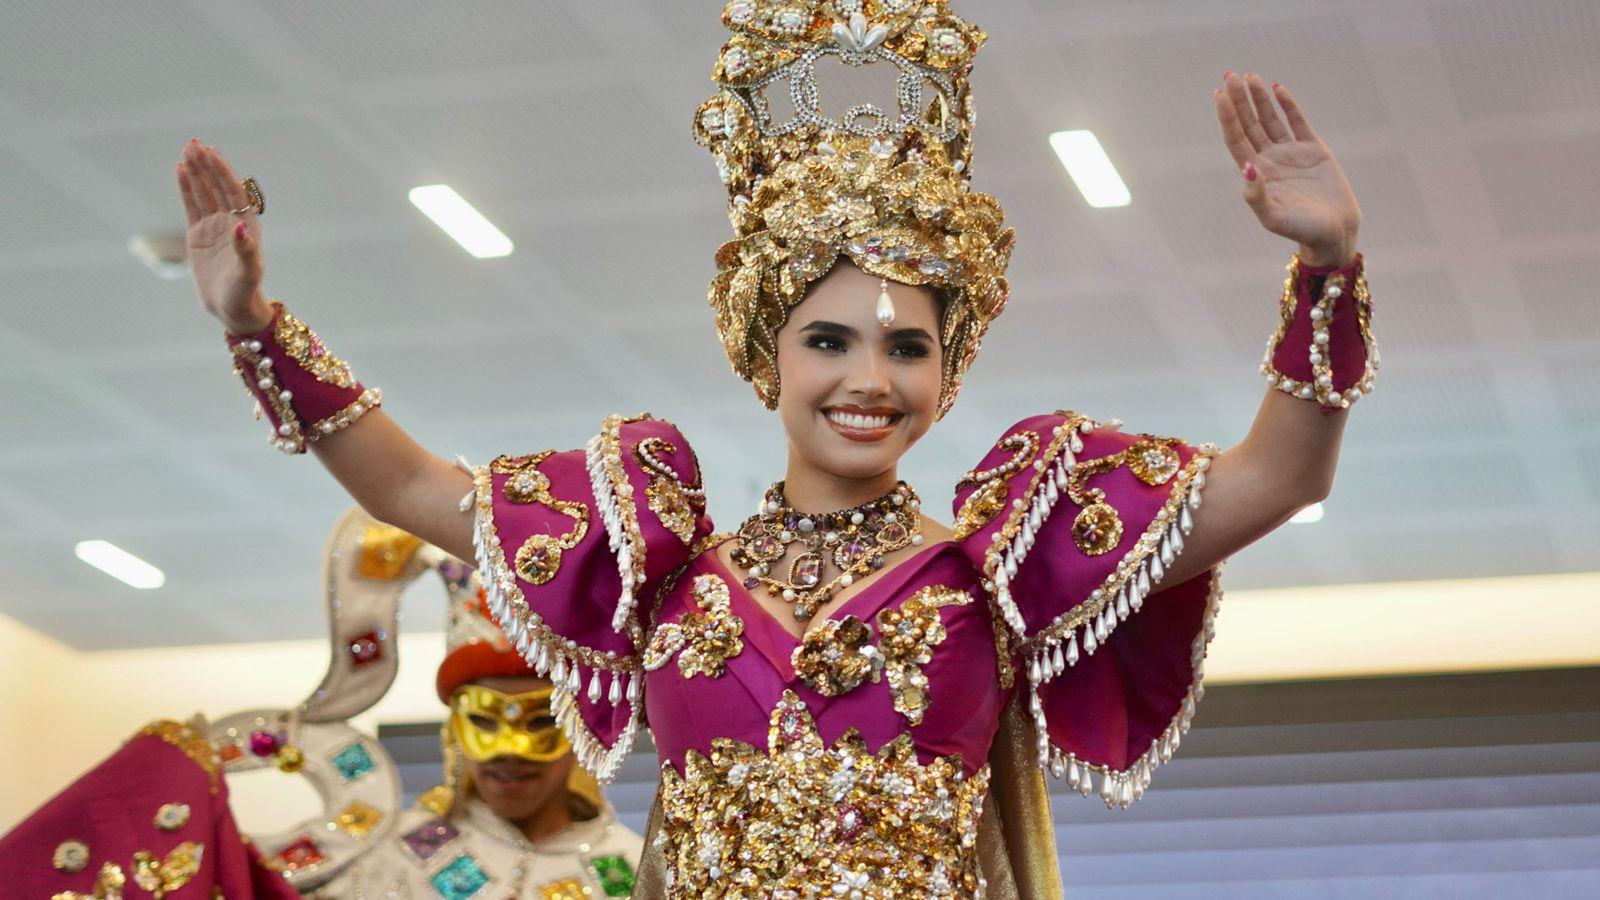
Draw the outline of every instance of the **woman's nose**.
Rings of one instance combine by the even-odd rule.
[[[857,354],[856,364],[852,367],[850,388],[853,392],[872,397],[885,395],[888,390],[889,375],[887,361],[874,347],[870,352]]]

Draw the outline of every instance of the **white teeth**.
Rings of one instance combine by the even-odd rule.
[[[867,416],[836,411],[826,413],[830,420],[841,426],[861,430],[875,430],[888,427],[891,422],[891,418],[887,416]]]

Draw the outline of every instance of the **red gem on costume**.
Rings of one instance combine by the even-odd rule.
[[[282,862],[286,870],[293,871],[323,862],[325,858],[319,846],[308,836],[303,836],[280,850],[276,858]]]
[[[259,757],[267,757],[273,755],[279,747],[279,742],[276,736],[269,732],[257,730],[251,733],[249,741],[251,753]]]
[[[224,763],[230,763],[243,757],[244,755],[243,751],[237,744],[229,743],[221,746],[218,751],[219,756]]]
[[[354,665],[358,667],[379,660],[382,656],[382,646],[377,632],[370,631],[350,638],[347,643],[347,649]]]

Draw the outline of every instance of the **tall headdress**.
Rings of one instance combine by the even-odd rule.
[[[695,141],[711,151],[730,196],[729,214],[736,237],[719,248],[709,297],[730,364],[770,409],[778,400],[776,335],[811,283],[829,271],[841,254],[872,275],[938,291],[945,299],[940,338],[945,357],[939,416],[948,410],[990,324],[1009,297],[1005,276],[1015,233],[1003,227],[1003,210],[993,197],[969,190],[974,109],[967,79],[986,34],[948,10],[947,0],[731,0],[721,18],[732,33],[712,71],[720,90],[699,108],[693,126]],[[831,119],[823,109],[816,64],[829,56],[850,67],[889,65],[897,71],[896,111],[858,102]],[[792,115],[775,114],[772,91],[786,92]]]

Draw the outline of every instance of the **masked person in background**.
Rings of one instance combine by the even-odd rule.
[[[372,897],[424,898],[507,897],[557,900],[629,896],[642,846],[641,837],[617,822],[594,779],[577,764],[571,747],[556,721],[551,682],[536,676],[489,617],[480,592],[452,591],[446,657],[436,675],[437,694],[450,710],[442,734],[445,783],[425,792],[401,815],[386,840],[315,896],[319,898]]]

